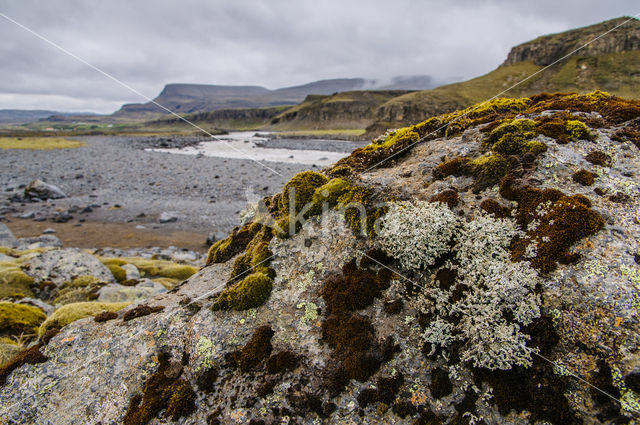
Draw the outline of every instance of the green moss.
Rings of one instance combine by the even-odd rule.
[[[209,248],[206,264],[223,263],[227,261],[243,251],[256,234],[260,231],[261,225],[252,223],[241,227],[235,228],[229,236],[225,239],[218,241]]]
[[[269,266],[272,253],[269,249],[269,243],[273,236],[273,232],[270,228],[264,227],[262,229],[247,246],[245,252],[235,260],[231,274],[229,279],[232,280],[251,271],[254,272],[261,272],[271,278],[275,278],[275,272]]]
[[[556,140],[558,143],[563,144],[578,140],[593,140],[593,137],[589,129],[584,122],[572,118],[572,116],[566,112],[562,112],[549,116],[544,116],[537,118],[538,123],[536,127],[537,131]]]
[[[413,143],[417,142],[420,138],[420,136],[414,127],[405,127],[389,132],[385,138],[379,142],[376,142],[364,148],[372,150],[376,149],[388,149],[400,142],[404,142]]]
[[[546,144],[542,142],[533,140],[535,141],[530,141],[526,143],[525,147],[522,152],[529,152],[538,155],[547,151],[548,148]]]
[[[20,267],[17,263],[9,261],[0,261],[0,298],[34,296],[30,286],[34,283],[34,279],[22,271]]]
[[[296,216],[305,206],[311,202],[316,189],[326,184],[329,179],[322,174],[310,171],[304,171],[294,176],[284,187],[282,192],[281,205],[283,214]],[[290,211],[290,206],[294,206],[294,211]]]
[[[574,140],[592,140],[593,137],[590,132],[588,127],[582,121],[574,120],[567,120],[565,131],[570,138]]]
[[[105,263],[106,267],[110,270],[116,280],[120,283],[126,280],[126,271],[119,265],[115,264],[111,264]]]
[[[5,365],[13,358],[23,350],[23,347],[19,345],[14,341],[10,339],[6,338],[0,338],[0,369]]]
[[[479,192],[485,188],[490,187],[498,183],[507,173],[510,167],[510,164],[508,160],[499,154],[492,154],[482,156],[471,161],[468,164],[475,178],[474,191]]]
[[[65,305],[56,310],[53,314],[42,323],[39,329],[39,335],[43,335],[48,329],[55,328],[61,328],[77,320],[89,317],[93,317],[104,311],[118,311],[130,304],[129,302],[117,303],[85,302],[79,302]]]
[[[351,183],[343,178],[333,178],[314,192],[312,199],[312,207],[309,214],[310,216],[314,215],[318,215],[322,213],[323,204],[327,204],[328,208],[333,208],[338,202],[339,197],[351,188]]]
[[[22,334],[32,334],[36,333],[41,323],[47,319],[46,315],[43,311],[36,307],[20,304],[16,304],[9,302],[0,302],[0,335],[11,336],[19,336]]]
[[[245,310],[258,307],[263,304],[268,299],[272,289],[273,280],[262,272],[257,272],[249,275],[239,282],[234,284],[223,291],[212,307],[213,311],[220,310]]]
[[[489,146],[493,152],[506,156],[511,155],[520,155],[529,152],[536,154],[544,152],[547,148],[543,142],[531,141],[537,134],[535,121],[527,119],[507,119],[491,131],[487,139],[484,143],[485,146]]]
[[[534,121],[527,119],[508,119],[503,121],[500,125],[491,131],[489,137],[489,141],[494,143],[498,141],[507,134],[516,134],[520,135],[526,139],[530,139],[536,136],[536,124]]]

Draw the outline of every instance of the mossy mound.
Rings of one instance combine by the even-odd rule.
[[[43,311],[36,307],[8,302],[0,302],[0,335],[5,336],[19,336],[23,334],[35,334],[42,322],[46,320],[46,315]]]
[[[234,284],[223,291],[215,302],[212,308],[214,311],[219,310],[246,310],[252,308],[258,307],[263,304],[268,299],[272,289],[273,279],[261,272],[257,272],[249,275],[239,282]]]
[[[120,310],[129,305],[129,302],[117,303],[85,302],[66,304],[58,309],[40,325],[39,331],[39,335],[43,335],[48,330],[54,328],[61,328],[75,321],[88,317],[93,317],[100,313],[107,311],[115,312]]]
[[[30,286],[34,283],[34,279],[25,273],[16,262],[6,261],[0,261],[0,298],[33,296],[33,292]]]
[[[256,234],[260,231],[262,226],[257,223],[252,223],[234,229],[228,237],[213,244],[209,249],[206,264],[223,263],[227,261],[243,251]]]
[[[67,304],[79,302],[95,300],[98,296],[99,289],[106,284],[106,283],[95,277],[90,275],[80,275],[72,280],[71,282],[66,282],[61,285],[57,292],[57,297],[53,300],[54,304]]]
[[[0,338],[0,367],[2,367],[23,350],[23,347],[14,340],[7,338]]]
[[[329,179],[325,175],[310,171],[305,171],[294,176],[284,187],[282,192],[281,205],[282,212],[286,215],[295,215],[302,211],[305,206],[311,203],[314,194],[318,188],[326,184]],[[291,207],[294,208],[292,212]]]
[[[180,264],[165,260],[157,260],[132,257],[122,257],[120,258],[100,258],[101,262],[109,268],[119,282],[123,282],[126,278],[126,273],[122,266],[126,264],[130,264],[135,265],[143,276],[152,278],[157,277],[162,277],[176,279],[181,281],[187,279],[198,271],[196,267]]]

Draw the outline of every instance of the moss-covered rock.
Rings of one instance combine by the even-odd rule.
[[[261,229],[262,225],[255,223],[251,223],[240,227],[235,228],[228,237],[213,244],[209,249],[206,264],[223,263],[245,250],[246,246]]]
[[[311,203],[314,194],[316,189],[326,184],[329,179],[325,175],[310,171],[304,171],[294,176],[283,188],[282,195],[281,207],[284,214],[295,215],[299,213],[306,205]],[[291,206],[295,208],[291,212]]]
[[[0,335],[7,336],[18,336],[22,334],[31,334],[35,333],[40,325],[47,317],[43,311],[36,307],[8,302],[0,302]]]
[[[110,311],[114,312],[122,309],[130,304],[129,302],[117,303],[85,302],[79,302],[65,305],[56,310],[53,314],[42,323],[39,329],[39,335],[43,335],[48,329],[57,328],[61,328],[75,321],[88,317],[93,317],[105,311]]]
[[[0,368],[6,364],[13,358],[23,350],[23,347],[14,340],[7,338],[0,338]]]
[[[35,280],[30,276],[26,274],[16,262],[6,261],[0,261],[0,298],[34,296],[31,287]]]
[[[223,291],[215,302],[212,308],[214,311],[219,310],[245,310],[257,307],[261,305],[268,299],[272,289],[273,280],[262,272],[257,272],[249,275],[239,282],[229,287]]]
[[[158,260],[133,257],[123,257],[121,258],[101,258],[102,263],[106,265],[112,272],[118,281],[122,282],[126,280],[126,271],[121,267],[126,264],[131,264],[137,267],[142,276],[151,278],[158,277],[177,279],[181,281],[187,279],[198,271],[197,267],[177,263],[165,260]]]

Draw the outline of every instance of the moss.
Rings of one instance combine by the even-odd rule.
[[[151,279],[154,280],[152,281],[158,283],[165,287],[167,290],[171,290],[173,288],[179,283],[182,281],[179,279],[172,278],[166,277],[163,277],[159,278]]]
[[[628,127],[624,127],[614,133],[611,137],[611,139],[620,142],[630,142],[634,144],[640,150],[640,128],[636,129]]]
[[[510,167],[510,162],[502,156],[498,154],[490,154],[475,159],[469,162],[470,169],[475,178],[474,192],[479,192],[498,183],[507,173]]]
[[[47,318],[45,313],[39,308],[27,305],[20,304],[16,304],[9,302],[0,302],[0,336],[19,336],[22,334],[32,334],[36,333],[39,327]]]
[[[22,271],[20,267],[17,263],[9,261],[0,261],[0,298],[15,297],[21,297],[34,296],[30,286],[34,283],[34,279]]]
[[[9,376],[12,371],[26,364],[36,364],[45,362],[49,359],[40,352],[40,345],[35,345],[27,349],[18,354],[0,368],[0,386],[4,385],[8,376]]]
[[[460,176],[468,174],[468,164],[470,161],[470,159],[466,157],[457,157],[452,159],[444,161],[434,168],[432,173],[435,179],[442,179],[448,176],[452,175],[456,176]]]
[[[117,282],[122,282],[126,280],[126,272],[121,266],[127,263],[118,261],[117,259],[101,259],[101,262],[110,270]]]
[[[227,261],[243,251],[256,234],[260,231],[261,227],[260,225],[248,224],[244,226],[235,228],[227,238],[219,241],[210,247],[207,258],[206,263],[208,265],[216,263],[223,263]]]
[[[107,267],[120,266],[127,264],[135,265],[143,276],[150,277],[163,277],[180,280],[181,281],[187,279],[199,270],[195,267],[176,263],[170,261],[149,259],[134,257],[123,257],[121,258],[102,258],[101,260]],[[121,280],[117,278],[120,282],[124,282],[125,278]]]
[[[493,152],[503,155],[518,155],[523,153],[529,151],[529,144],[531,139],[537,135],[535,122],[528,119],[507,119],[491,131],[487,140],[483,144],[490,147]]]
[[[576,257],[569,252],[572,245],[583,238],[596,233],[604,226],[604,220],[598,213],[590,209],[590,201],[581,195],[567,196],[560,191],[549,189],[542,190],[528,187],[517,189],[510,187],[513,183],[507,180],[501,185],[501,193],[509,195],[511,199],[519,202],[516,219],[525,228],[536,219],[540,222],[535,228],[528,230],[526,236],[512,245],[512,257],[514,261],[529,259],[531,265],[542,273],[547,273],[555,269],[558,261]],[[527,255],[528,245],[535,245],[534,256]],[[543,211],[538,210],[542,204]]]
[[[6,338],[0,338],[0,368],[6,364],[23,350],[23,346],[18,345],[16,341]]]
[[[118,314],[116,312],[110,311],[104,311],[94,316],[94,321],[100,323],[116,319],[118,318]]]
[[[529,152],[538,155],[547,151],[548,148],[546,144],[542,142],[533,140],[526,143],[523,152]]]
[[[296,216],[307,204],[311,203],[314,194],[317,189],[327,183],[329,179],[324,175],[310,171],[304,171],[294,176],[284,187],[282,193],[281,204],[282,214]],[[294,206],[294,210],[290,211],[290,206]]]
[[[249,275],[239,282],[234,284],[223,291],[215,302],[212,308],[214,311],[219,310],[245,310],[258,307],[266,302],[272,290],[273,280],[262,272],[257,272]]]
[[[269,243],[273,236],[271,228],[263,227],[261,231],[256,234],[252,240],[247,246],[244,254],[236,258],[234,262],[233,268],[229,279],[232,280],[249,272],[260,272],[273,279],[275,276],[275,271],[269,267],[270,261],[273,254],[269,249]]]
[[[380,377],[377,379],[375,388],[366,388],[358,395],[357,400],[361,408],[364,408],[373,403],[379,402],[388,405],[392,404],[395,400],[398,393],[404,382],[404,375],[401,373],[397,373],[396,376],[388,376]]]
[[[232,353],[232,357],[237,367],[243,372],[247,372],[259,365],[264,360],[269,357],[273,348],[271,344],[271,338],[273,337],[274,333],[270,326],[266,325],[257,328],[249,341],[240,349]]]
[[[266,362],[267,372],[270,374],[277,374],[295,369],[298,364],[298,356],[291,351],[282,351],[274,354],[269,357]]]
[[[322,186],[316,189],[312,197],[312,207],[309,213],[310,216],[322,214],[323,209],[323,205],[327,204],[328,208],[332,208],[336,206],[340,197],[352,187],[350,182],[342,178],[333,178]]]
[[[198,388],[206,393],[210,393],[214,391],[215,387],[215,383],[218,378],[220,373],[217,367],[212,366],[203,371],[197,378],[197,382]]]
[[[323,285],[322,294],[326,304],[326,315],[321,325],[323,339],[334,351],[334,364],[330,365],[327,374],[327,384],[332,395],[339,393],[347,382],[352,378],[364,383],[387,358],[385,347],[376,341],[374,329],[369,319],[354,312],[370,305],[389,284],[392,277],[387,268],[376,271],[370,268],[362,269],[357,267],[355,260],[350,260],[343,268],[342,274],[330,277]]]
[[[594,184],[595,178],[599,176],[595,173],[582,169],[575,172],[572,176],[573,181],[580,184],[584,186],[590,186]]]
[[[433,196],[428,200],[431,202],[439,202],[447,205],[451,209],[458,205],[459,201],[459,197],[457,191],[453,189],[449,189],[441,192]]]
[[[104,311],[118,311],[130,304],[129,302],[117,303],[87,302],[81,302],[77,303],[69,304],[63,306],[58,309],[42,323],[39,329],[39,335],[43,335],[48,330],[52,328],[61,328],[77,320],[89,317],[93,317]]]
[[[165,415],[175,421],[181,417],[190,415],[195,409],[195,403],[196,395],[188,381],[179,378],[181,372],[181,368],[175,373],[175,365],[170,364],[170,356],[162,352],[159,356],[159,366],[155,373],[148,378],[144,385],[142,395],[135,395],[131,399],[123,420],[124,425],[145,425],[159,414],[162,410],[166,409]]]
[[[593,138],[586,124],[581,121],[577,120],[567,120],[566,124],[565,131],[570,139],[575,140],[592,140]]]
[[[168,389],[168,397],[166,415],[174,421],[178,420],[181,417],[189,416],[195,409],[195,405],[196,395],[192,387],[189,382],[183,379],[177,379]]]
[[[164,310],[164,306],[150,306],[146,304],[141,304],[125,312],[123,316],[123,323],[137,318],[146,316],[150,314],[156,313]]]
[[[511,211],[508,207],[504,206],[497,201],[493,199],[484,199],[480,204],[481,209],[499,219],[504,218],[511,217]]]
[[[441,368],[437,368],[431,371],[431,378],[430,389],[431,393],[435,398],[439,399],[448,395],[452,393],[453,387],[451,382],[447,371]]]
[[[585,158],[587,161],[595,165],[606,167],[610,167],[612,163],[612,157],[607,154],[601,151],[595,150],[586,155]]]

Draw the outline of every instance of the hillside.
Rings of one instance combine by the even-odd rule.
[[[373,80],[367,80],[360,78],[349,78],[322,80],[302,85],[282,88],[272,90],[257,86],[229,86],[194,84],[168,84],[154,100],[165,107],[174,112],[184,114],[203,112],[208,112],[221,109],[250,109],[297,104],[305,99],[309,95],[328,95],[339,92],[375,88],[382,85],[402,89],[409,87],[413,89],[422,89],[432,87],[433,83],[429,77],[425,76],[417,77],[397,77],[387,84]],[[113,114],[114,119],[126,117],[133,119],[148,118],[167,112],[149,101],[143,104],[127,104]]]
[[[587,95],[545,94],[519,99],[499,99],[394,131],[320,172],[305,171],[293,177],[280,192],[247,209],[247,222],[211,247],[205,267],[170,290],[126,306],[103,305],[91,300],[104,283],[126,278],[130,264],[158,269],[158,264],[140,259],[100,258],[99,276],[76,278],[79,254],[68,254],[64,267],[44,267],[43,259],[60,258],[60,251],[2,248],[2,287],[13,296],[3,307],[3,344],[20,353],[0,366],[0,415],[6,423],[243,424],[498,424],[633,424],[640,420],[640,222],[636,217],[640,202],[640,102],[596,92]],[[54,296],[84,300],[51,310],[47,300]],[[31,291],[29,315],[14,301]],[[22,352],[8,337],[21,334]],[[24,334],[25,329],[39,329],[40,337]]]
[[[392,99],[376,110],[377,129],[392,127],[417,121],[429,116],[451,111],[491,98],[574,50],[627,19],[619,18],[598,24],[561,33],[541,37],[513,48],[504,63],[497,69],[483,76],[467,81],[409,94]],[[543,91],[552,92],[576,92],[583,93],[595,90],[604,90],[620,96],[640,98],[640,21],[634,20],[605,36],[563,61],[508,91],[504,96],[511,97],[526,96]]]

